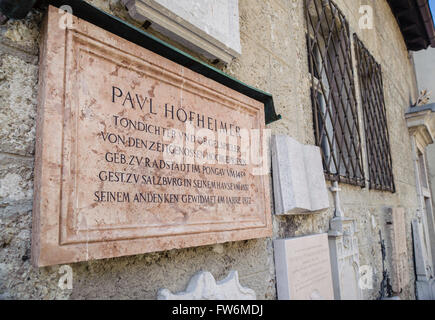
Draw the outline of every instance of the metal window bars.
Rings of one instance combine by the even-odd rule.
[[[395,186],[392,168],[392,162],[389,137],[383,88],[382,70],[380,66],[355,33],[354,35],[355,49],[357,60],[362,106],[363,111],[369,174],[369,179],[370,189],[395,192]]]
[[[305,9],[308,32],[307,39],[309,66],[312,80],[311,89],[313,112],[313,119],[316,143],[321,148],[325,175],[328,180],[341,182],[365,187],[365,180],[362,160],[361,139],[358,123],[358,117],[352,61],[351,45],[349,27],[344,15],[332,1],[326,0],[305,0]]]

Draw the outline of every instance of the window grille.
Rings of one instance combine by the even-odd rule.
[[[353,69],[349,26],[343,14],[333,2],[328,0],[305,0],[305,8],[308,31],[307,40],[309,63],[309,69],[311,76],[311,92],[313,112],[313,119],[316,143],[321,148],[325,175],[328,180],[342,182],[365,187],[365,180],[362,162],[361,140],[359,128]]]
[[[364,119],[369,175],[370,189],[395,192],[395,186],[392,168],[392,162],[389,137],[383,88],[382,69],[358,37],[354,33],[355,50],[357,58],[361,97]]]

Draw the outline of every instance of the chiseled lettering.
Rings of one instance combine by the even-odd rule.
[[[101,191],[95,191],[94,194],[95,198],[94,199],[95,202],[99,202],[120,203],[130,202],[130,197],[129,193],[125,192],[121,192]]]

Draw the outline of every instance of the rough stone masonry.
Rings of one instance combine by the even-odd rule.
[[[297,216],[273,216],[274,231],[273,238],[238,242],[72,264],[73,276],[73,289],[61,289],[58,284],[61,274],[58,266],[38,269],[31,266],[30,260],[33,186],[33,166],[35,150],[35,120],[38,85],[38,48],[43,12],[34,8],[23,21],[9,20],[0,27],[0,298],[9,299],[156,299],[159,288],[166,288],[173,292],[184,291],[192,275],[202,270],[210,271],[217,280],[224,278],[232,270],[238,270],[241,285],[255,290],[258,299],[277,299],[273,246],[273,239],[324,233],[328,231],[333,209],[319,215]],[[405,214],[409,269],[409,281],[400,295],[402,299],[415,299],[414,274],[412,258],[411,220],[417,210],[417,199],[414,172],[411,154],[402,150],[409,150],[410,142],[403,114],[417,95],[412,58],[408,52],[397,24],[387,2],[382,0],[353,1],[335,0],[350,24],[351,33],[356,32],[384,69],[384,88],[397,192],[393,194],[370,190],[343,184],[341,196],[343,209],[348,217],[356,219],[360,252],[360,264],[372,267],[374,271],[374,287],[363,291],[364,299],[377,299],[382,278],[382,259],[378,235],[379,229],[387,237],[385,214],[388,207],[404,207]],[[305,144],[314,144],[310,91],[310,76],[307,69],[306,34],[303,0],[239,0],[239,6],[242,52],[241,57],[221,69],[237,79],[273,95],[277,111],[284,119],[269,126],[273,133],[288,135]],[[139,27],[118,0],[87,0],[103,10]],[[375,16],[375,30],[359,30],[359,7],[362,3],[372,5]],[[212,62],[168,39],[151,28],[146,31],[208,63]],[[392,271],[391,261],[387,268]]]

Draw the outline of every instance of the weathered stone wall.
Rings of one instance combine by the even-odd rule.
[[[208,270],[220,281],[233,269],[239,271],[241,284],[255,290],[259,299],[276,299],[276,294],[272,239],[256,240],[83,263],[72,264],[74,279],[72,290],[61,290],[58,286],[58,267],[34,269],[29,263],[32,206],[36,100],[38,88],[38,42],[42,13],[34,9],[24,21],[9,21],[1,27],[0,71],[0,294],[2,298],[61,299],[92,299],[109,298],[156,299],[157,289],[165,287],[174,291],[184,290],[189,280],[197,271]],[[373,289],[364,291],[364,299],[377,299],[382,277],[382,263],[378,232],[380,228],[386,238],[385,208],[395,206],[406,207],[410,276],[411,282],[401,296],[404,300],[415,298],[410,222],[417,209],[417,199],[409,139],[403,114],[416,96],[416,86],[412,61],[408,54],[402,36],[386,1],[371,0],[363,1],[336,0],[350,24],[351,31],[358,34],[383,68],[385,95],[393,161],[393,166],[397,192],[393,194],[343,185],[341,197],[345,214],[357,220],[361,265],[371,265],[375,271]],[[314,144],[314,137],[309,90],[310,86],[305,39],[306,27],[302,0],[239,0],[242,56],[222,70],[242,81],[273,94],[276,108],[284,119],[269,126],[274,133],[287,134],[303,143]],[[279,238],[327,232],[333,213],[332,209],[321,215],[286,217],[274,217],[274,237]],[[118,0],[88,0],[93,4],[129,22],[134,23]],[[360,4],[370,4],[375,9],[375,30],[360,30],[358,26]],[[153,31],[148,30],[166,41],[171,42]]]

